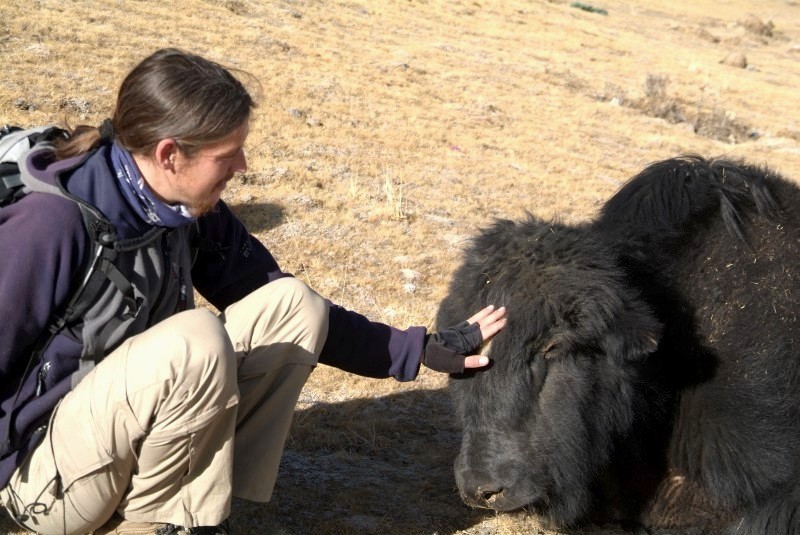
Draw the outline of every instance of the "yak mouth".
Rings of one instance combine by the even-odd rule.
[[[502,489],[496,492],[488,492],[475,496],[468,496],[461,491],[461,498],[468,505],[474,508],[491,510],[499,512],[507,512],[524,511],[535,514],[540,514],[545,508],[545,500],[544,496],[538,495],[522,495],[512,492],[508,489]]]

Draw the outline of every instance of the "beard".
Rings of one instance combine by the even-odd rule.
[[[195,201],[190,205],[188,205],[189,213],[196,218],[211,212],[216,207],[220,200],[220,198],[229,181],[233,178],[233,175],[229,176],[221,183],[221,187],[212,191],[208,198]]]
[[[205,201],[196,203],[189,207],[189,212],[193,217],[197,218],[202,216],[213,211],[220,199],[213,201]]]

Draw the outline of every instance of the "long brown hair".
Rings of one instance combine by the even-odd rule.
[[[232,132],[247,120],[256,103],[242,83],[228,69],[213,61],[176,49],[160,49],[143,60],[125,78],[118,93],[115,111],[111,120],[115,140],[124,148],[134,154],[150,155],[160,140],[170,138],[175,140],[179,148],[189,156],[203,146],[221,139]],[[86,153],[98,146],[101,141],[100,127],[82,125],[72,129],[70,138],[56,145],[56,158],[61,159]]]

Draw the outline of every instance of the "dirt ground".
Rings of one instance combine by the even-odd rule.
[[[181,47],[251,73],[260,102],[248,142],[249,172],[231,183],[224,197],[285,268],[337,303],[394,326],[429,325],[466,241],[494,218],[520,218],[527,212],[568,222],[590,219],[604,200],[647,163],[684,153],[730,156],[768,165],[790,178],[800,179],[800,2],[793,0],[592,1],[342,0],[114,0],[100,4],[91,0],[3,0],[0,4],[0,123],[33,125],[64,121],[97,125],[110,114],[121,77],[146,54],[165,46]],[[442,375],[426,370],[412,383],[360,378],[320,365],[302,393],[271,504],[233,503],[232,527],[237,534],[488,534],[545,533],[532,516],[471,510],[458,497],[451,468],[460,440]],[[618,526],[587,526],[576,533],[622,533]],[[8,519],[0,517],[0,533],[20,533]]]

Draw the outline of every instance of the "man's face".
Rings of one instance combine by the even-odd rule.
[[[211,210],[217,203],[229,180],[238,172],[243,172],[248,170],[243,146],[249,132],[249,123],[246,122],[230,134],[219,141],[201,148],[191,156],[187,156],[178,149],[175,161],[175,181],[173,185],[174,190],[181,203],[186,205],[194,216],[198,216]]]

